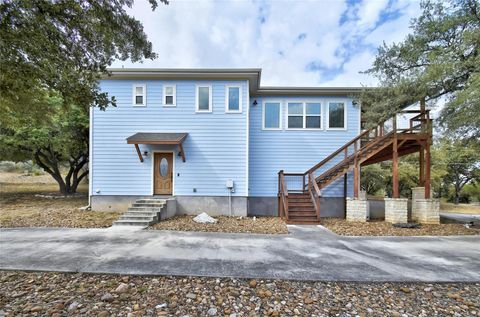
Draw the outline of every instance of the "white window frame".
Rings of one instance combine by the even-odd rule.
[[[225,100],[225,112],[228,113],[242,113],[242,86],[240,85],[226,85]],[[239,109],[237,110],[230,110],[229,105],[229,89],[231,88],[238,88],[239,90]]]
[[[213,110],[213,105],[212,100],[213,100],[212,96],[213,92],[212,85],[210,84],[200,84],[196,85],[195,103],[196,105],[196,113],[211,113]],[[199,109],[199,88],[203,88],[205,87],[209,88],[209,108],[210,109],[206,110]]]
[[[326,104],[326,120],[327,130],[331,130],[333,131],[337,130],[338,131],[347,130],[347,110],[348,104],[346,100],[329,100]],[[344,127],[342,128],[334,127],[330,127],[329,116],[330,103],[344,103]]]
[[[138,107],[145,107],[147,104],[147,100],[146,88],[146,84],[133,84],[132,93],[132,100],[133,106]],[[137,94],[136,93],[136,88],[138,87],[142,87],[143,94],[142,95],[142,99],[143,103],[141,104],[137,104],[136,101]]]
[[[287,102],[286,109],[286,129],[289,130],[323,130],[323,102],[316,100],[303,101],[295,100],[290,100]],[[303,112],[302,110],[303,123],[301,128],[290,128],[288,119],[290,115],[289,113],[289,109],[288,104],[290,104],[291,103],[298,103],[302,104],[302,106]],[[318,128],[307,128],[306,126],[306,122],[307,116],[319,116],[320,118],[320,127]],[[308,115],[306,110],[307,106],[307,104],[320,104],[320,114],[316,115]],[[292,114],[292,116],[301,116],[298,114]]]
[[[163,106],[166,107],[176,107],[176,85],[174,84],[164,84],[163,87]],[[172,98],[173,96],[173,104],[167,104],[166,101],[167,94],[166,93],[166,89],[169,87],[171,87],[173,91]]]
[[[283,124],[283,105],[282,101],[276,100],[264,100],[262,104],[262,130],[282,130]],[[279,111],[279,127],[277,128],[266,128],[265,125],[265,107],[267,103],[278,103],[280,108]]]

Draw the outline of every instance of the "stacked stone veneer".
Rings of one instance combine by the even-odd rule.
[[[412,189],[412,220],[420,223],[431,224],[440,224],[440,219],[439,210],[440,204],[439,200],[430,198],[425,200],[425,187],[417,187]]]
[[[346,201],[347,208],[346,217],[347,221],[356,222],[366,222],[369,218],[369,205],[367,200],[363,199],[347,198]]]
[[[385,221],[391,223],[408,223],[408,198],[385,198]]]

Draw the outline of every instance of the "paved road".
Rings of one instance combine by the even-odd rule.
[[[137,231],[114,229],[0,229],[0,269],[134,274],[177,275],[260,278],[274,278],[308,280],[339,281],[480,281],[480,237],[395,237],[381,238],[339,237],[321,228],[313,226],[290,226],[291,235],[274,235],[148,231]]]

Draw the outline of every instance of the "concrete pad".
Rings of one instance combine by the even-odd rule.
[[[79,229],[25,228],[0,230],[0,269],[21,270],[155,275],[205,276],[249,278],[271,278],[326,281],[381,281],[480,282],[480,236],[446,237],[341,237],[317,226],[288,226],[291,234],[279,235],[212,233],[103,229]]]

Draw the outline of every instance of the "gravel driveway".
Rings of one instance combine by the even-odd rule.
[[[277,235],[212,233],[161,231],[135,231],[124,229],[0,229],[0,269],[130,274],[231,277],[254,278],[272,278],[326,281],[404,281],[453,282],[457,281],[480,282],[480,236],[450,237],[339,237],[317,226],[289,226],[290,235]]]

